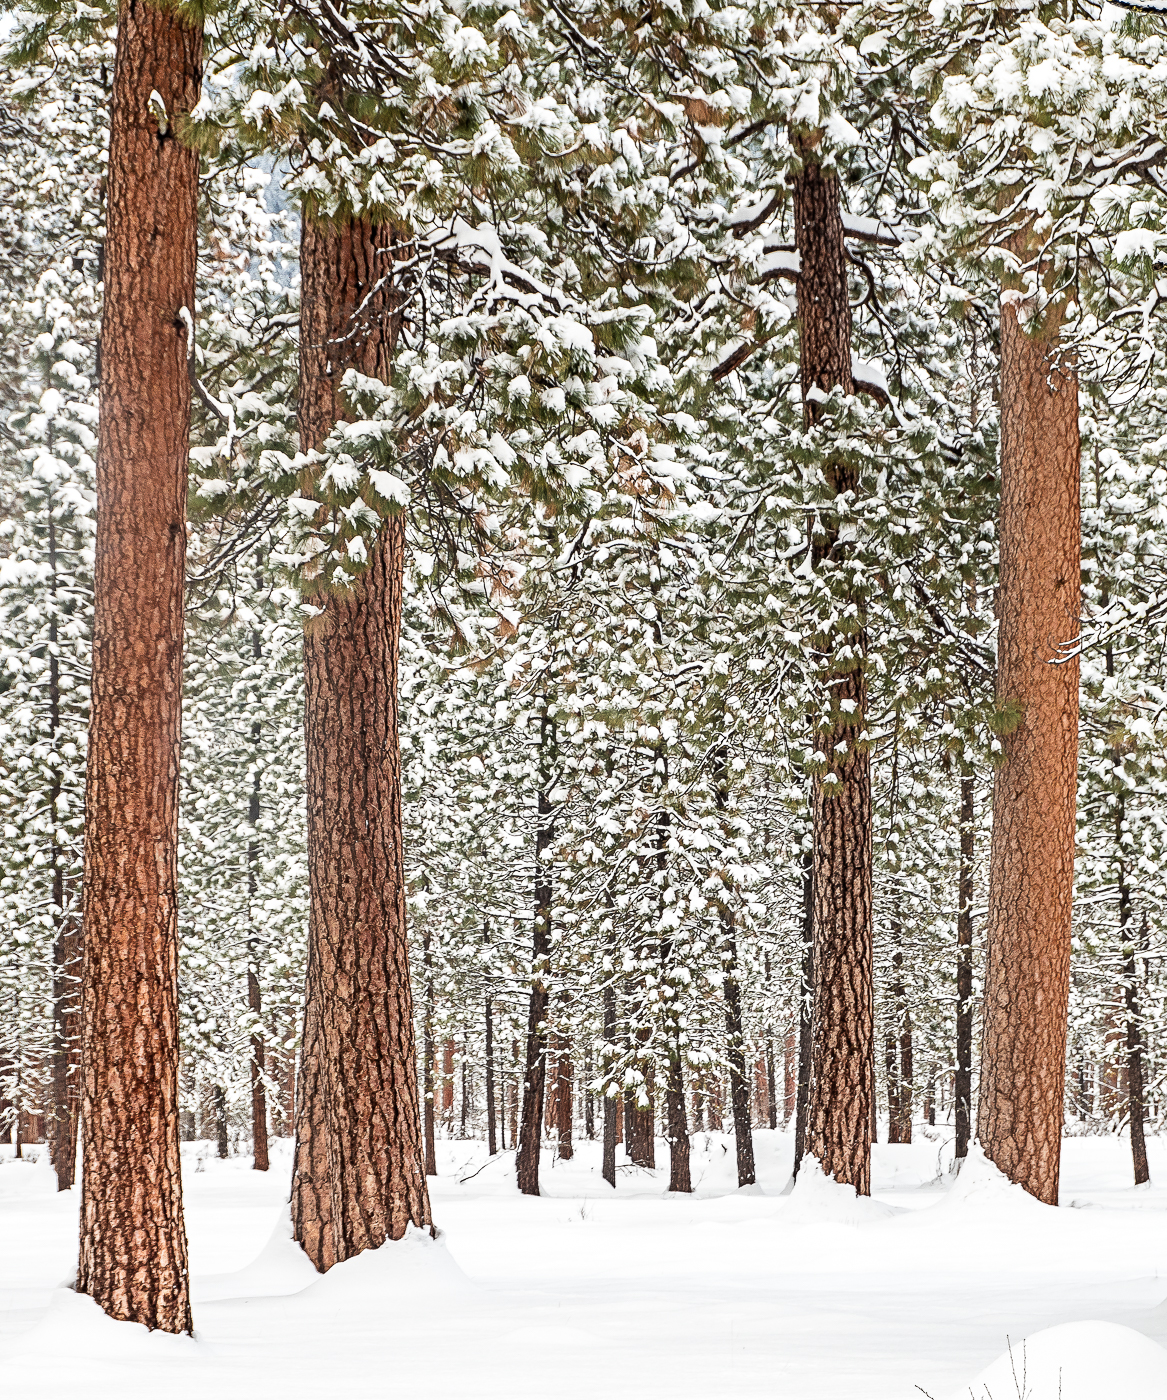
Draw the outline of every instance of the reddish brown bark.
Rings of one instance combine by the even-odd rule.
[[[1063,649],[1079,635],[1080,593],[1079,441],[1077,379],[1073,366],[1059,360],[1056,323],[1032,337],[1020,326],[1015,304],[1001,310],[1001,500],[997,695],[1000,703],[1020,708],[1020,724],[1001,739],[1004,759],[994,783],[983,1045],[977,1132],[986,1153],[1009,1178],[1046,1203],[1057,1203],[1064,1090],[1078,743],[1078,660],[1065,660]]]
[[[807,1130],[808,1148],[828,1175],[869,1194],[871,1123],[874,1107],[874,1022],[872,988],[872,827],[870,764],[864,744],[867,694],[864,661],[867,643],[861,598],[856,596],[859,624],[849,633],[835,631],[821,639],[831,711],[819,724],[813,740],[825,766],[814,781],[814,996],[813,1071]],[[820,396],[836,388],[854,394],[850,343],[851,325],[838,177],[818,164],[812,141],[803,140],[798,149],[803,162],[793,188],[795,237],[800,256],[798,299],[801,385],[806,423],[813,426],[821,418]],[[835,498],[857,491],[857,468],[829,457],[822,464],[829,492]],[[837,525],[828,514],[812,545],[816,568],[842,558]]]
[[[431,1221],[422,1150],[405,914],[397,676],[404,560],[404,521],[398,516],[386,521],[370,553],[369,566],[350,592],[321,596],[322,611],[305,633],[309,884],[309,967],[292,1200],[293,1232],[320,1271]],[[390,288],[385,284],[394,244],[392,231],[352,220],[330,229],[304,219],[301,246],[301,367],[299,425],[302,448],[318,448],[342,414],[337,392],[345,368],[388,378],[395,328]]]
[[[82,1018],[83,1174],[78,1291],[92,1296],[110,1316],[173,1332],[191,1330],[179,1153],[177,971],[177,818],[189,409],[188,326],[194,303],[198,159],[174,137],[173,121],[199,100],[203,34],[164,8],[123,0],[119,10],[111,115],[101,352],[92,696],[87,767]],[[165,131],[148,103],[156,92],[166,108]]]

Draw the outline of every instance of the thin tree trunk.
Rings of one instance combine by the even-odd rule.
[[[602,1170],[603,1179],[614,1189],[616,1185],[616,1152],[620,1101],[608,1081],[611,1071],[617,1032],[616,992],[614,983],[616,962],[615,957],[616,937],[614,926],[608,941],[613,952],[612,967],[605,982],[603,993],[604,1079]],[[612,908],[612,899],[608,893],[608,908]]]
[[[872,824],[870,762],[865,743],[867,692],[864,662],[867,647],[862,596],[850,598],[861,624],[847,635],[832,633],[823,638],[828,660],[829,709],[815,722],[815,748],[824,758],[814,781],[814,908],[815,1030],[808,1147],[826,1173],[865,1196],[870,1190],[871,1123],[874,1109],[874,1022],[872,984]],[[819,164],[810,141],[798,143],[803,164],[793,181],[795,240],[800,256],[798,299],[801,386],[806,423],[811,427],[822,417],[817,397],[839,386],[847,395],[854,392],[850,345],[851,325],[838,177]],[[856,492],[859,472],[850,461],[827,460],[822,465],[832,498]],[[812,542],[815,567],[842,559],[838,527],[830,522]]]
[[[731,1099],[735,1135],[738,1188],[757,1182],[750,1113],[742,996],[734,914],[728,902],[722,901],[717,912],[721,927],[724,961],[723,991]],[[728,807],[728,749],[721,744],[714,755],[715,804],[718,812],[724,814]]]
[[[889,1143],[910,1144],[912,1137],[912,1111],[913,1107],[912,1084],[913,1061],[911,1017],[908,1005],[903,970],[902,931],[897,913],[892,925],[892,974],[890,990],[893,1022],[888,1034],[889,1078]],[[893,1076],[895,1086],[894,1103],[892,1089]]]
[[[248,948],[248,1003],[255,1022],[250,1044],[251,1054],[250,1068],[253,1148],[253,1170],[267,1171],[269,1167],[269,1154],[265,1081],[265,1043],[262,1024],[262,1000],[258,961],[258,933],[253,923]],[[258,875],[259,849],[257,833],[260,814],[260,773],[257,761],[249,801],[249,817],[250,835],[247,848],[249,905],[253,916],[258,890]],[[253,657],[257,662],[261,656],[261,641],[259,633],[252,631]],[[258,760],[259,722],[253,726],[252,739]]]
[[[561,1160],[570,1160],[573,1156],[573,1093],[574,1067],[570,1050],[570,1041],[565,1037],[559,1041],[560,1052],[556,1061],[557,1090],[556,1105],[556,1126],[558,1142],[558,1155]]]
[[[583,1069],[584,1079],[584,1085],[582,1092],[584,1111],[585,1136],[590,1141],[595,1139],[594,1095],[590,1087],[593,1076],[593,1067],[591,1045],[589,1041],[586,1049]]]
[[[1048,325],[1042,337],[1030,337],[1021,327],[1014,303],[1001,307],[1001,497],[997,698],[1020,713],[1016,728],[1002,737],[1003,762],[995,775],[978,1135],[987,1155],[1007,1177],[1047,1204],[1057,1204],[1063,1111],[1075,829],[1079,663],[1062,652],[1080,633],[1080,535],[1078,394],[1075,368],[1058,359],[1057,325]]]
[[[423,933],[423,960],[425,980],[425,994],[423,1028],[424,1168],[426,1176],[436,1176],[435,1119],[435,1050],[434,1027],[434,985],[429,931],[425,929]]]
[[[491,1157],[497,1154],[495,1082],[492,1006],[492,997],[487,996],[485,1002],[485,1061],[488,1152]]]
[[[251,1038],[251,1100],[253,1140],[253,1170],[267,1171],[269,1167],[269,1154],[266,1095],[264,1083],[265,1061],[265,1047],[262,1031],[257,1031]],[[249,1007],[258,1025],[262,1010],[261,989],[254,960],[248,970]]]
[[[798,1006],[798,1034],[795,1102],[795,1135],[793,1175],[796,1180],[805,1150],[813,1063],[814,935],[814,861],[813,848],[803,850],[802,867],[802,892],[803,914],[801,933],[801,955]]]
[[[554,740],[554,725],[545,702],[540,719],[539,744],[540,782],[535,849],[535,908],[531,991],[530,995],[521,1120],[516,1164],[519,1191],[531,1195],[539,1195],[539,1160],[546,1074],[548,987],[552,894],[550,866],[546,858],[553,838],[552,808],[548,795],[550,785],[551,751]]]
[[[898,1048],[894,1025],[889,1025],[885,1032],[884,1045],[886,1088],[889,1118],[888,1129],[888,1144],[899,1144],[900,1098],[900,1089],[898,1067]]]
[[[297,1117],[297,1149],[292,1191],[293,1232],[319,1270],[403,1236],[410,1225],[431,1228],[421,1135],[405,911],[397,684],[405,542],[402,516],[388,518],[370,552],[368,567],[348,593],[321,594],[321,610],[305,633],[309,918],[309,970],[305,1024],[314,1021],[316,1069]],[[318,449],[343,413],[336,393],[345,368],[388,379],[396,328],[387,276],[395,243],[393,231],[355,219],[324,228],[306,216],[302,224],[299,430],[302,449]],[[326,1241],[313,1214],[326,1193],[331,1197]]]
[[[79,1065],[78,997],[81,953],[80,928],[69,898],[69,883],[65,869],[66,853],[57,840],[59,807],[62,790],[59,765],[54,762],[48,797],[52,831],[50,854],[52,873],[52,899],[55,934],[53,954],[53,1025],[51,1118],[48,1129],[50,1155],[57,1177],[58,1190],[68,1190],[74,1185],[78,1120],[78,1102],[76,1076]],[[51,745],[55,753],[60,729],[60,685],[57,618],[57,586],[58,568],[53,496],[50,488],[48,518],[49,561],[52,598],[49,637],[49,685]]]
[[[174,11],[139,0],[121,0],[111,110],[101,351],[93,663],[87,768],[82,1016],[83,1177],[77,1291],[92,1296],[110,1316],[178,1334],[192,1330],[179,1151],[177,968],[177,816],[190,395],[188,352],[195,298],[198,157],[177,139],[172,123],[199,100],[203,33]]]
[[[1144,1127],[1145,1112],[1141,1016],[1138,998],[1136,952],[1133,944],[1127,943],[1124,967],[1124,998],[1127,1015],[1126,1034],[1130,1134],[1135,1185],[1146,1184],[1150,1179]],[[1144,951],[1147,943],[1147,915],[1143,913],[1141,943]]]
[[[959,1161],[967,1156],[971,1132],[972,1055],[973,1029],[973,975],[972,954],[973,932],[972,909],[975,827],[974,778],[970,772],[961,776],[960,855],[958,893],[958,944],[956,978],[957,1009],[956,1014],[956,1071],[954,1085],[955,1109],[955,1156]]]
[[[225,1159],[229,1156],[228,1123],[225,1089],[217,1084],[212,1087],[212,1098],[217,1140],[217,1154],[220,1159]]]

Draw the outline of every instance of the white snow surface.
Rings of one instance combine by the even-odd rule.
[[[658,1140],[656,1173],[620,1163],[615,1193],[601,1181],[599,1144],[581,1142],[571,1163],[543,1155],[543,1197],[519,1196],[510,1152],[490,1160],[480,1142],[439,1142],[439,1176],[430,1183],[440,1238],[418,1233],[317,1276],[291,1239],[286,1212],[291,1144],[277,1141],[269,1174],[254,1173],[247,1157],[218,1161],[210,1143],[184,1144],[184,1180],[196,1337],[174,1338],[110,1319],[64,1286],[75,1268],[77,1191],[57,1195],[47,1166],[0,1155],[0,1368],[4,1395],[95,1400],[160,1395],[175,1400],[291,1400],[344,1389],[371,1396],[418,1395],[430,1400],[559,1399],[839,1400],[1017,1400],[1101,1400],[1167,1400],[1167,1223],[1167,1187],[1132,1188],[1129,1144],[1118,1138],[1069,1138],[1063,1154],[1061,1209],[1042,1205],[1005,1181],[978,1153],[952,1178],[950,1134],[918,1127],[911,1146],[877,1145],[873,1155],[874,1195],[869,1201],[810,1168],[790,1190],[791,1134],[758,1131],[759,1185],[736,1191],[732,1136],[694,1135],[692,1198],[668,1194],[667,1146]],[[1167,1180],[1167,1140],[1151,1139],[1152,1180]]]

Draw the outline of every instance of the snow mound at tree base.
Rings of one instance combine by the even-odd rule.
[[[808,1156],[803,1159],[797,1179],[781,1218],[784,1225],[825,1223],[857,1226],[886,1220],[900,1213],[896,1209],[866,1197],[858,1196],[853,1186],[840,1183],[823,1172],[821,1164],[813,1157]]]
[[[405,1304],[472,1292],[472,1285],[450,1255],[441,1235],[436,1239],[426,1230],[411,1226],[400,1241],[391,1241],[334,1266],[300,1295],[307,1301],[328,1303],[349,1302],[366,1305],[370,1299]]]
[[[52,1292],[47,1313],[18,1344],[13,1353],[16,1357],[58,1362],[76,1360],[88,1362],[188,1362],[198,1355],[197,1343],[192,1337],[150,1329],[139,1323],[116,1320],[108,1316],[94,1299],[65,1286]]]
[[[1167,1400],[1167,1350],[1131,1328],[1100,1321],[1085,1321],[1056,1326],[1039,1332],[1012,1346],[970,1384],[953,1393],[949,1400],[1053,1400]]]
[[[988,1158],[979,1144],[973,1143],[955,1180],[942,1201],[932,1211],[991,1216],[995,1219],[1047,1216],[1056,1209],[1038,1200],[1019,1185],[1013,1182]]]

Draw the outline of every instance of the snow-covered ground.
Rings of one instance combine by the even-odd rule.
[[[416,1396],[431,1400],[620,1399],[919,1400],[921,1388],[937,1400],[972,1393],[995,1400],[1055,1400],[1058,1370],[1064,1400],[1167,1400],[1167,1352],[1138,1334],[1167,1342],[1167,1185],[1133,1189],[1126,1141],[1075,1137],[1064,1144],[1061,1210],[1042,1207],[974,1160],[955,1183],[944,1174],[949,1148],[940,1138],[874,1149],[875,1197],[865,1202],[810,1173],[787,1195],[791,1136],[758,1132],[759,1188],[734,1191],[732,1138],[701,1134],[694,1139],[694,1197],[668,1196],[667,1175],[621,1166],[615,1194],[602,1183],[598,1144],[582,1143],[570,1164],[544,1159],[544,1196],[533,1200],[516,1193],[511,1154],[488,1161],[481,1143],[439,1143],[439,1176],[431,1185],[441,1240],[410,1239],[317,1277],[285,1235],[290,1145],[277,1143],[271,1173],[253,1173],[248,1159],[217,1160],[206,1143],[184,1145],[186,1213],[194,1284],[195,1341],[106,1321],[93,1304],[62,1289],[75,1260],[76,1191],[58,1197],[48,1166],[0,1157],[0,1394],[42,1400],[152,1396],[290,1400],[342,1389],[365,1397]],[[1167,1140],[1150,1143],[1152,1178],[1167,1183]]]

